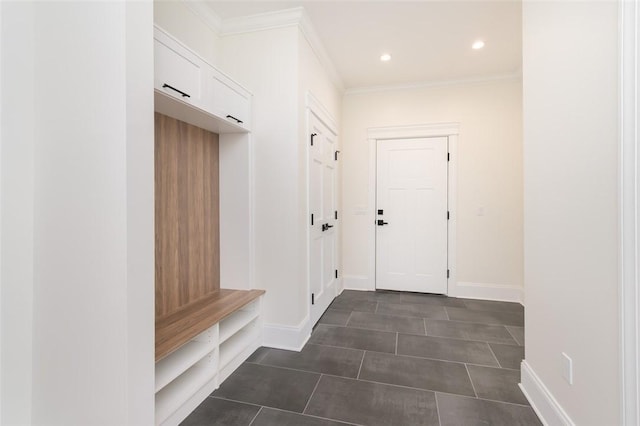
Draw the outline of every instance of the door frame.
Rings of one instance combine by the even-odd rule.
[[[376,290],[376,216],[377,148],[377,140],[388,140],[439,137],[446,137],[448,141],[448,151],[450,156],[448,165],[447,202],[450,217],[447,226],[447,251],[449,275],[447,282],[447,295],[454,296],[457,281],[456,254],[457,239],[456,234],[457,210],[457,147],[460,123],[436,123],[419,125],[367,128],[367,141],[369,149],[369,200],[368,198],[370,224],[368,229],[369,239],[368,243],[369,275],[369,288]]]

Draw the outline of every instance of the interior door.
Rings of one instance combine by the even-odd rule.
[[[377,192],[376,221],[376,288],[382,289],[447,294],[447,193],[448,139],[444,137],[433,138],[382,140],[377,140]]]
[[[310,261],[309,276],[311,293],[311,322],[315,324],[335,297],[337,276],[336,267],[337,234],[336,189],[336,136],[319,120],[310,113],[309,160],[309,182],[310,226],[309,237],[310,244],[309,251]]]

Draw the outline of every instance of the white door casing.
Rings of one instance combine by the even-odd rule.
[[[337,268],[337,187],[336,135],[321,121],[311,112],[309,118],[309,211],[310,215],[309,242],[309,277],[311,296],[310,321],[312,325],[316,323],[336,296]]]
[[[368,204],[369,215],[367,216],[369,225],[368,230],[368,272],[366,278],[366,284],[357,287],[361,289],[376,290],[376,234],[377,230],[376,221],[376,197],[377,141],[393,139],[428,138],[435,137],[446,137],[448,141],[449,157],[447,178],[448,186],[448,203],[449,219],[447,223],[447,253],[449,275],[447,280],[448,296],[455,296],[457,280],[457,262],[456,258],[457,242],[457,146],[460,124],[453,122],[402,126],[367,128],[367,143],[369,147]]]
[[[448,142],[447,137],[377,140],[376,272],[376,288],[393,290],[447,294],[447,168]]]

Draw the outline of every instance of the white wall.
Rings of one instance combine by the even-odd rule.
[[[617,175],[618,135],[617,67],[618,31],[617,2],[525,2],[523,8],[523,41],[525,245],[526,351],[523,382],[528,382],[524,372],[531,370],[548,390],[548,395],[529,383],[524,386],[539,407],[543,408],[551,395],[572,421],[581,425],[611,425],[620,423],[619,333],[617,229],[618,225]],[[573,358],[574,384],[570,385],[562,378],[561,351]]]
[[[123,3],[34,2],[24,14],[3,3],[3,79],[25,73],[8,84],[3,80],[3,124],[10,120],[21,127],[22,135],[3,126],[3,154],[15,149],[14,166],[2,168],[2,230],[3,264],[16,259],[16,274],[2,268],[3,304],[15,303],[14,307],[2,309],[3,343],[3,424],[59,424],[72,425],[151,424],[153,420],[153,294],[153,172],[152,7],[151,2]],[[7,23],[21,16],[27,25],[17,27]],[[8,372],[23,373],[21,386]],[[5,54],[14,54],[19,50],[8,68]],[[22,90],[21,98],[12,95],[13,86]],[[16,340],[17,332],[29,344]],[[12,226],[23,226],[9,233]]]
[[[154,0],[153,5],[153,15],[154,23],[158,25],[197,53],[203,58],[215,66],[219,65],[219,61],[221,49],[221,41],[216,31],[203,17],[198,11],[207,8],[203,3],[199,5],[195,2],[191,2],[184,0]]]
[[[373,283],[369,276],[368,237],[374,218],[374,206],[369,206],[369,150],[367,135],[367,128],[450,122],[460,122],[460,133],[458,141],[457,272],[458,282],[503,286],[521,289],[523,278],[522,189],[521,82],[519,78],[513,78],[486,82],[464,83],[435,87],[422,87],[345,95],[342,114],[343,168],[343,188],[344,232],[343,236],[345,285],[363,287],[373,289]],[[478,209],[484,209],[484,215],[478,215]]]
[[[1,267],[1,314],[2,362],[0,370],[2,405],[1,425],[31,424],[32,368],[33,287],[33,261],[34,239],[33,233],[34,143],[34,69],[33,65],[34,37],[34,20],[33,5],[25,2],[1,2],[0,7],[2,11],[1,56],[0,62],[2,66],[0,85],[1,96],[2,127],[0,136],[2,145],[1,182],[1,242],[2,248]]]

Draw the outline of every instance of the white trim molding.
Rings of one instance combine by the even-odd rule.
[[[376,273],[376,227],[374,223],[376,202],[377,146],[377,140],[418,138],[439,137],[447,137],[450,160],[448,166],[448,188],[447,195],[450,218],[448,222],[448,264],[449,273],[447,294],[449,294],[457,281],[456,257],[457,237],[457,163],[458,159],[457,150],[459,130],[460,124],[448,122],[407,126],[381,127],[367,129],[367,140],[369,155],[368,213],[367,218],[369,225],[368,257],[369,263],[368,278],[370,289],[375,291]],[[345,288],[349,288],[349,281],[345,281]]]
[[[343,275],[344,289],[347,290],[370,291],[375,291],[375,282],[366,276],[358,275]]]
[[[640,289],[638,285],[638,268],[640,261],[638,218],[640,195],[640,172],[638,168],[640,153],[638,149],[638,126],[640,109],[638,107],[638,90],[640,50],[640,29],[638,25],[640,13],[638,0],[619,1],[620,37],[620,83],[619,87],[620,115],[619,194],[620,204],[619,237],[621,242],[619,255],[620,263],[620,339],[621,365],[620,369],[621,387],[621,414],[622,424],[630,426],[640,424],[640,383],[639,379],[640,335],[639,317],[640,313]]]
[[[222,20],[215,12],[215,11],[204,2],[188,0],[182,0],[183,4],[189,9],[207,25],[214,33],[219,35],[221,30]]]
[[[304,346],[310,337],[312,329],[312,324],[310,324],[310,317],[308,315],[296,326],[263,323],[263,346],[273,348],[297,351],[301,351]]]
[[[520,387],[523,393],[542,422],[546,426],[574,426],[576,425],[534,371],[525,359],[521,364],[521,380]]]
[[[512,302],[523,304],[524,289],[522,286],[506,285],[484,283],[462,282],[454,282],[449,285],[449,296],[463,298]]]

